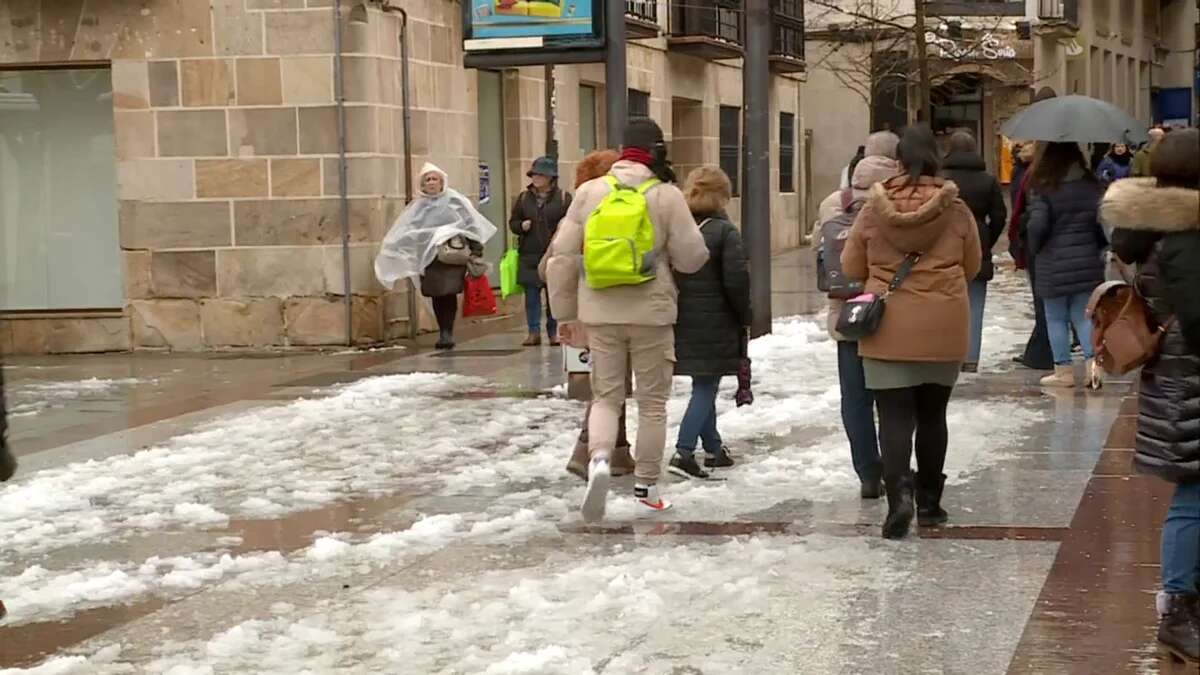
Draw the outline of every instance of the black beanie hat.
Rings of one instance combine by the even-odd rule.
[[[639,118],[629,121],[624,133],[622,145],[629,148],[638,148],[649,151],[653,150],[655,146],[664,143],[663,131],[653,119],[647,118]]]

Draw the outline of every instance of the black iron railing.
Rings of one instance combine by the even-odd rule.
[[[1038,19],[1045,21],[1065,21],[1075,25],[1079,24],[1079,0],[1039,0],[1038,13]]]
[[[649,23],[658,23],[658,4],[657,0],[626,0],[626,14],[635,19]]]
[[[1025,16],[1025,0],[926,0],[926,13],[930,16]]]
[[[804,4],[802,0],[772,0],[772,30],[773,34],[772,55],[804,60],[805,37]]]
[[[713,38],[735,44],[741,44],[742,24],[741,2],[737,0],[687,0],[671,4],[670,35],[674,37],[701,36]]]

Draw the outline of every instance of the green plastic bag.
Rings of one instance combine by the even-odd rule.
[[[500,274],[501,296],[505,299],[512,295],[520,294],[524,292],[523,287],[518,283],[519,255],[519,251],[515,248],[510,247],[502,259],[500,265]]]

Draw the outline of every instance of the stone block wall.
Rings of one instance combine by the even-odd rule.
[[[111,62],[122,269],[126,300],[119,312],[0,320],[0,350],[28,352],[139,349],[193,350],[342,344],[345,340],[344,297],[351,295],[354,343],[369,343],[408,335],[411,321],[430,327],[429,316],[410,317],[407,287],[387,292],[374,280],[373,261],[378,244],[417,182],[404,161],[400,16],[366,0],[342,0],[351,288],[343,280],[332,0],[27,0],[0,3],[0,66]],[[449,173],[452,185],[469,196],[478,197],[478,77],[463,67],[460,3],[440,0],[389,0],[408,12],[412,170],[431,160]],[[651,113],[663,127],[683,173],[699,163],[717,163],[718,104],[741,105],[740,62],[710,62],[674,53],[662,38],[629,43],[629,87],[651,92]],[[545,152],[544,72],[540,67],[504,70],[505,166],[508,204],[525,183],[528,163]],[[603,65],[556,67],[557,133],[563,181],[569,188],[580,153],[579,86],[596,87],[598,140],[605,139]],[[799,208],[799,194],[772,196],[773,241],[777,251],[797,244],[792,214]],[[775,77],[771,146],[777,145],[778,110],[797,112],[797,133],[802,133],[798,77]]]

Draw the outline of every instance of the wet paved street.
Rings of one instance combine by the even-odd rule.
[[[6,374],[16,410],[13,437],[24,466],[18,480],[0,489],[0,594],[11,614],[0,626],[0,666],[50,673],[371,672],[402,673],[1185,673],[1158,654],[1154,641],[1159,526],[1169,492],[1162,482],[1129,475],[1132,416],[1128,383],[1112,382],[1102,394],[1041,392],[1036,375],[1010,363],[1030,324],[1021,279],[1006,274],[992,286],[982,375],[964,378],[951,405],[946,527],[888,543],[877,538],[886,505],[860,501],[837,413],[836,363],[820,317],[778,321],[774,335],[754,342],[757,405],[737,410],[723,392],[720,427],[741,461],[718,482],[665,484],[676,509],[651,517],[633,511],[628,480],[616,480],[607,521],[586,526],[575,513],[583,485],[562,470],[583,409],[566,398],[556,350],[519,350],[516,332],[471,341],[449,356],[413,351],[263,357],[127,355],[16,360]],[[687,401],[682,380],[668,409],[674,425]]]

